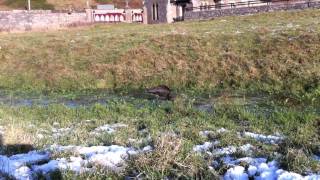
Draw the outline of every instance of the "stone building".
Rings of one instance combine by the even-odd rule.
[[[175,21],[179,21],[184,19],[184,14],[187,9],[192,9],[192,11],[203,11],[215,9],[221,9],[236,8],[234,7],[248,6],[247,3],[251,0],[144,0],[144,23],[148,24],[165,23],[171,23]]]
[[[165,23],[171,23],[175,21],[179,21],[184,19],[184,14],[187,8],[198,7],[200,11],[201,10],[205,10],[210,6],[214,5],[219,6],[219,4],[228,2],[233,0],[144,0],[144,23],[148,24]]]
[[[111,23],[122,22],[131,23],[135,22],[137,23],[141,23],[144,21],[143,18],[143,10],[141,9],[130,9],[129,7],[124,9],[117,9],[112,5],[101,5],[97,6],[97,9],[91,10],[91,17],[93,22],[107,23]]]
[[[144,3],[144,23],[148,24],[167,23],[171,23],[182,18],[186,7],[190,0],[145,0]]]

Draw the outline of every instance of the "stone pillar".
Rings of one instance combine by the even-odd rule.
[[[125,10],[125,14],[126,20],[124,20],[128,23],[132,23],[132,10],[131,9],[127,9]]]
[[[93,10],[91,9],[87,9],[85,10],[86,12],[87,22],[92,23],[94,22],[93,15]]]
[[[146,4],[144,1],[143,12],[143,24],[148,24],[148,14]]]

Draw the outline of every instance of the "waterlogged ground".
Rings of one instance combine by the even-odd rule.
[[[1,103],[0,110],[0,133],[3,138],[0,159],[0,177],[4,178],[31,179],[46,178],[50,179],[65,178],[94,178],[98,179],[107,177],[118,178],[129,178],[154,179],[165,178],[174,179],[178,178],[235,179],[320,179],[320,148],[319,131],[320,119],[318,108],[312,105],[294,105],[266,96],[237,96],[191,97],[180,94],[174,102],[160,101],[156,99],[137,97],[128,95],[124,97],[113,95],[80,96],[75,98],[52,98],[48,97],[40,98],[13,98],[7,103],[8,96],[3,94],[0,99]],[[19,103],[25,101],[29,103]]]

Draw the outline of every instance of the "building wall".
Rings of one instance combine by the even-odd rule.
[[[167,22],[169,23],[171,23],[175,20],[173,19],[179,16],[179,6],[176,6],[170,3],[168,3],[167,6]]]
[[[64,27],[73,26],[90,23],[90,19],[85,12],[68,14],[69,13],[53,13],[50,11],[29,11],[31,12],[23,11],[0,11],[0,32],[3,31],[11,32],[12,31],[24,31],[39,30],[58,29]]]
[[[320,9],[320,1],[316,2],[305,2],[290,4],[276,4],[260,6],[246,7],[234,8],[224,9],[220,9],[201,11],[186,11],[185,16],[185,20],[192,20],[209,19],[216,18],[214,17],[229,16],[242,15],[258,13],[263,12],[277,11],[288,10],[297,10],[311,8],[316,8]]]
[[[148,24],[166,23],[170,22],[168,20],[169,17],[170,19],[171,15],[167,15],[168,12],[168,6],[170,10],[169,11],[171,11],[170,3],[168,2],[171,0],[145,0],[144,4],[145,22]],[[155,4],[158,3],[158,15],[159,19],[158,20],[154,20],[152,19],[153,15],[152,16],[153,10],[153,4]]]
[[[35,30],[45,30],[58,29],[66,27],[73,26],[85,25],[96,22],[94,15],[98,12],[104,14],[110,13],[123,14],[123,21],[121,22],[126,22],[130,23],[135,22],[142,22],[143,18],[143,14],[141,9],[128,9],[125,11],[124,9],[110,10],[96,10],[88,9],[84,12],[77,12],[71,13],[53,12],[49,10],[40,10],[26,11],[22,10],[4,11],[0,11],[0,32],[30,31]]]
[[[141,9],[117,9],[107,10],[103,10],[95,9],[97,10],[92,10],[92,18],[94,21],[95,22],[105,23],[124,22],[129,23],[133,23],[137,22],[138,23],[142,23],[144,19],[143,14],[143,10]],[[117,16],[117,18],[114,17]]]

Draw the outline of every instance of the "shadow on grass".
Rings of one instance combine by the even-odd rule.
[[[9,156],[12,155],[24,153],[27,153],[33,150],[35,150],[33,146],[29,144],[4,144],[3,138],[1,134],[0,135],[0,149],[2,153]]]
[[[13,155],[22,154],[24,154],[34,150],[36,150],[32,145],[28,144],[4,144],[4,142],[2,134],[0,134],[0,155],[3,155],[9,157]],[[58,170],[46,175],[40,174],[36,174],[35,177],[37,179],[55,179],[59,180],[64,178],[62,178],[62,173]],[[4,177],[6,178],[4,179],[16,179],[12,177],[8,177],[11,176],[5,173],[1,172],[1,162],[0,163],[0,179]],[[48,162],[46,162],[42,162],[39,164],[36,165],[40,165],[46,163]],[[1,161],[1,157],[0,160]]]

